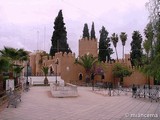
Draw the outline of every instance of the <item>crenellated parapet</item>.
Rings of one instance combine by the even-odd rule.
[[[89,40],[86,36],[85,38],[82,38],[78,41],[84,41],[85,42],[89,41],[93,42],[97,42],[97,39],[95,38],[96,39],[92,38],[93,39],[89,38]]]
[[[63,58],[67,58],[72,57],[70,58],[75,58],[75,53],[70,53],[69,51],[68,55],[66,52],[62,53],[63,52],[59,52],[55,53],[55,56],[43,56],[42,59],[45,60],[53,60],[57,58],[60,58],[58,59]]]

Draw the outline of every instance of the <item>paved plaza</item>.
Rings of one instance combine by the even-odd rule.
[[[51,96],[50,89],[49,87],[31,87],[29,92],[23,92],[22,95],[22,100],[15,109],[12,105],[8,108],[4,108],[4,110],[0,112],[0,120],[159,120],[160,114],[160,101],[157,102],[153,101],[152,103],[148,100],[150,99],[138,98],[136,99],[131,97],[131,95],[111,96],[111,97],[107,95],[106,96],[99,94],[94,93],[92,92],[90,87],[78,87],[78,91],[79,95],[78,97],[62,98],[54,98]]]

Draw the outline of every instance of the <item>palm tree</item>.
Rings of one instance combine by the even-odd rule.
[[[17,60],[22,61],[27,61],[28,59],[28,52],[23,49],[19,49],[18,51],[17,49]]]
[[[19,65],[15,65],[13,68],[13,70],[15,81],[15,87],[18,83],[18,78],[20,77],[20,73],[21,74],[24,67]]]
[[[16,52],[17,51],[13,48],[8,47],[4,47],[4,49],[2,50],[0,50],[1,56],[6,59],[7,59],[10,65],[9,68],[8,73],[9,71],[9,78],[13,79],[13,69],[14,61],[12,60],[15,60]]]
[[[7,72],[8,71],[10,66],[9,61],[7,58],[0,56],[0,74],[4,72]]]
[[[50,69],[46,66],[44,66],[43,65],[42,70],[45,76],[44,83],[46,86],[48,83],[48,78],[47,77],[48,73],[48,69]]]
[[[98,61],[97,58],[98,57],[93,57],[93,55],[89,54],[90,55],[84,54],[86,55],[82,56],[78,59],[76,59],[75,64],[79,64],[79,65],[83,66],[86,72],[87,76],[90,76],[91,72],[91,70],[96,62]]]
[[[4,49],[2,50],[0,50],[1,56],[6,58],[6,60],[7,58],[10,64],[10,69],[11,75],[10,73],[11,77],[10,75],[11,78],[13,76],[12,72],[13,74],[13,66],[17,65],[17,61],[26,61],[28,58],[28,53],[23,49],[16,49],[9,47],[4,47]]]
[[[127,34],[125,32],[121,32],[120,37],[122,43],[123,49],[123,55],[122,53],[123,57],[123,63],[124,61],[124,48],[127,38]]]
[[[16,64],[17,61],[24,61],[28,60],[28,53],[23,49],[16,49],[9,47],[4,47],[4,49],[2,50],[0,50],[0,52],[4,58],[5,56],[7,58],[11,61],[9,62],[12,62],[12,64]]]
[[[90,73],[93,66],[97,61],[97,57],[93,57],[93,55],[89,54],[90,55],[85,54],[85,55],[81,57],[77,60],[76,61],[75,63],[80,65],[84,67],[86,72],[86,73]]]
[[[113,33],[111,37],[111,39],[113,43],[113,45],[115,48],[117,59],[118,62],[118,56],[116,46],[117,48],[118,39],[118,35],[114,33]]]
[[[4,72],[8,72],[10,64],[9,63],[8,59],[7,59],[4,57],[0,56],[0,86],[3,86],[4,79],[3,74]],[[3,87],[0,87],[0,91],[3,91]]]

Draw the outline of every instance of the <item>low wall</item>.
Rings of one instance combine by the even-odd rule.
[[[66,86],[61,86],[59,85],[57,86],[51,83],[50,86],[51,93],[53,97],[77,97],[78,95],[78,93],[77,86],[69,83],[66,83]]]
[[[29,76],[28,78],[28,82],[29,81],[31,85],[38,84],[43,84],[44,82],[44,80],[45,76]],[[56,76],[47,76],[48,80],[49,85],[51,83],[56,83]],[[64,80],[61,79],[61,76],[57,76],[57,82],[62,85],[64,85]]]

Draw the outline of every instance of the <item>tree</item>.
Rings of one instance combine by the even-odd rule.
[[[18,81],[17,80],[18,76],[17,75],[19,74],[20,68],[17,67],[17,61],[26,61],[28,58],[28,52],[27,52],[23,49],[17,49],[9,47],[4,47],[4,49],[2,50],[0,50],[0,65],[1,65],[0,69],[1,73],[4,72],[9,72],[9,78],[13,79],[14,77],[15,81],[15,85],[17,85]],[[13,73],[15,73],[15,76],[13,76]]]
[[[123,84],[123,78],[131,75],[132,73],[132,72],[128,67],[124,66],[121,66],[123,65],[118,63],[116,64],[115,64],[112,70],[114,77],[119,78],[120,78],[120,82],[122,86]]]
[[[156,26],[152,26],[152,24],[151,23],[147,24],[146,29],[144,31],[146,39],[143,44],[143,46],[145,50],[147,59],[145,63],[144,62],[144,66],[141,69],[142,72],[146,75],[148,79],[148,83],[150,84],[150,77],[154,78],[154,82],[155,84],[159,84],[160,74],[160,68],[159,70],[160,66],[160,61],[159,63],[160,55],[160,23],[158,22],[157,21]]]
[[[86,55],[82,56],[78,59],[76,59],[75,64],[78,64],[82,66],[82,68],[83,66],[85,70],[87,75],[90,76],[91,72],[92,68],[93,70],[94,65],[97,61],[97,57],[93,57],[93,55],[89,54],[90,55],[84,54]]]
[[[47,77],[49,68],[47,66],[43,66],[42,69],[43,72],[45,76],[44,83],[46,86],[48,83],[48,78]]]
[[[3,73],[8,72],[10,66],[9,62],[7,58],[3,57],[0,55],[0,86],[2,86],[3,86],[4,80]],[[3,88],[0,87],[0,91],[1,91],[5,88],[1,87]]]
[[[145,39],[143,42],[143,46],[144,50],[143,52],[145,52],[142,58],[143,62],[142,60],[143,67],[142,65],[138,70],[143,73],[146,77],[148,81],[148,85],[150,85],[150,76],[154,77],[153,76],[151,73],[153,73],[152,68],[151,62],[153,62],[154,54],[153,38],[154,35],[152,25],[153,24],[149,23],[144,30],[144,34],[146,38]]]
[[[18,59],[18,53],[16,49],[9,47],[4,47],[4,49],[2,50],[0,50],[1,56],[4,57],[9,60],[9,61],[13,66],[14,62]]]
[[[121,32],[120,37],[122,43],[123,49],[123,62],[124,60],[124,48],[127,38],[127,34],[125,32]]]
[[[51,39],[52,45],[50,49],[50,55],[53,56],[54,56],[56,52],[60,52],[61,51],[62,53],[67,52],[67,53],[71,52],[71,48],[70,50],[68,43],[67,42],[67,33],[64,21],[63,20],[62,10],[60,10],[57,17],[56,18],[54,24],[54,31]]]
[[[93,55],[91,54],[87,55],[86,53],[83,57],[82,55],[79,59],[76,59],[75,64],[78,64],[84,67],[86,72],[86,73],[90,73],[93,66],[97,61],[97,57],[93,57]]]
[[[11,79],[13,76],[13,67],[17,65],[17,61],[26,61],[28,58],[28,52],[27,52],[23,49],[17,49],[9,47],[4,47],[4,49],[2,50],[0,50],[1,56],[8,60],[9,64],[9,70]]]
[[[118,56],[116,46],[117,48],[118,39],[118,35],[114,33],[113,33],[111,37],[111,38],[113,45],[115,48],[117,59],[118,62]]]
[[[2,50],[0,50],[1,55],[6,58],[11,62],[9,63],[16,64],[18,64],[15,62],[20,61],[24,61],[28,60],[28,52],[23,49],[17,49],[9,47],[4,47],[4,49]]]
[[[18,78],[20,77],[20,73],[21,74],[24,67],[19,65],[15,65],[13,68],[13,72],[14,76],[13,74],[15,81],[15,87],[18,83]]]
[[[20,75],[24,67],[19,65],[17,65],[13,68],[14,74],[15,72],[15,77],[20,77]]]
[[[132,66],[141,66],[142,64],[142,45],[141,47],[142,41],[142,37],[140,33],[138,32],[140,31],[134,31],[132,35],[131,50],[131,55],[130,53],[131,58],[131,62]]]
[[[144,45],[144,48],[149,50],[148,55],[148,63],[143,66],[142,69],[144,73],[149,77],[147,78],[153,77],[154,81],[154,84],[160,84],[160,68],[160,61],[159,63],[160,55],[160,20],[159,22],[160,18],[159,12],[160,8],[159,9],[160,1],[158,0],[150,0],[150,1],[146,3],[147,9],[148,7],[149,14],[149,18],[150,20],[146,27],[144,31],[146,39],[146,41]]]
[[[4,72],[8,72],[10,65],[9,60],[7,58],[0,56],[0,74],[2,74]]]
[[[94,23],[95,22],[92,22],[91,35],[91,39],[95,39],[96,38],[95,34]]]
[[[100,61],[101,61],[105,62],[107,58],[107,62],[109,62],[111,59],[111,54],[113,54],[113,49],[111,47],[110,40],[108,36],[109,33],[108,32],[105,28],[103,25],[101,31],[100,29],[100,33],[99,48],[99,55],[98,56]]]
[[[150,43],[150,41],[149,40],[145,40],[144,42],[143,40],[143,47],[145,51],[146,55],[146,62],[148,65],[149,61],[149,53],[151,48]]]
[[[83,38],[85,38],[89,39],[89,31],[87,23],[84,24],[83,33]]]
[[[18,49],[17,52],[17,60],[20,61],[27,61],[28,59],[28,52],[23,49]]]

